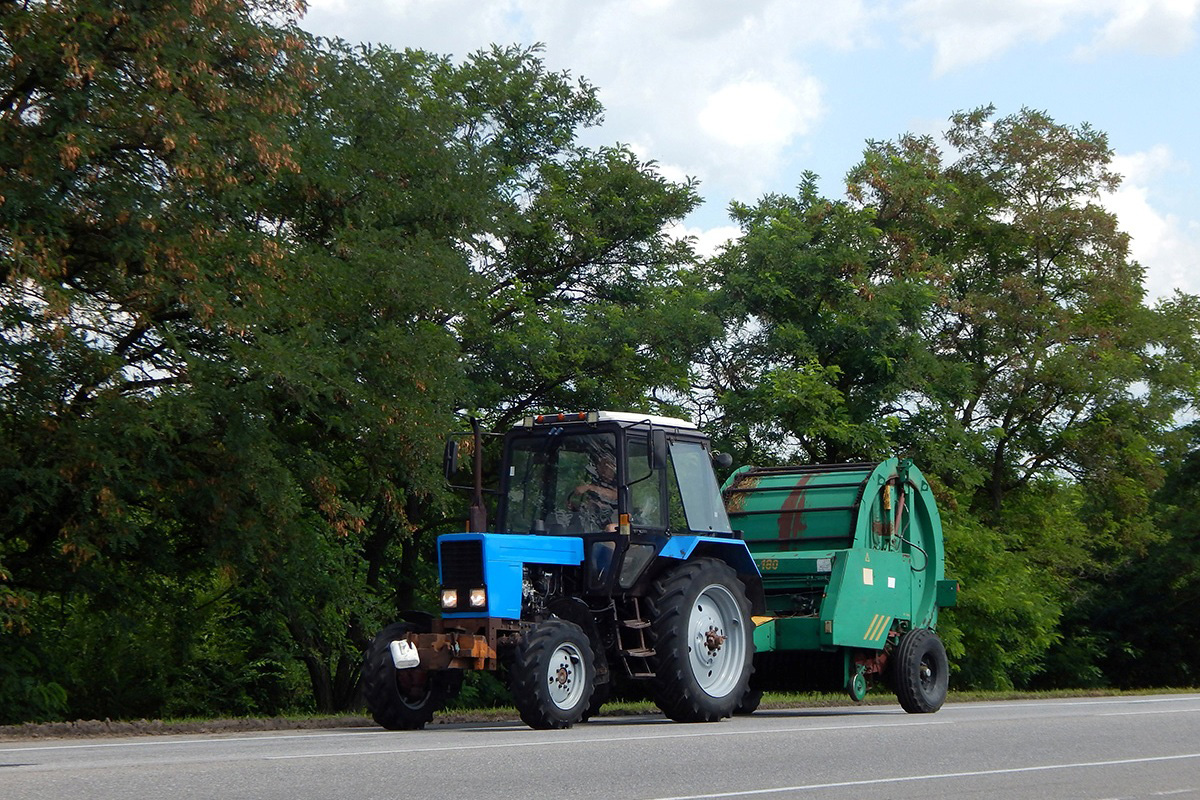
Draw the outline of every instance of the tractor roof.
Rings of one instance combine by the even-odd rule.
[[[517,427],[532,427],[540,425],[557,425],[575,423],[616,422],[627,426],[641,424],[681,429],[696,430],[696,425],[684,419],[633,412],[594,411],[588,412],[555,413],[525,417]]]

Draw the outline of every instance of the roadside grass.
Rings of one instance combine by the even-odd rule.
[[[1099,688],[1095,689],[1067,689],[1038,691],[1002,690],[949,691],[946,703],[985,702],[1070,698],[1136,696],[1197,693],[1199,688],[1168,688],[1125,690]],[[876,688],[860,702],[853,701],[843,692],[765,692],[758,710],[899,705],[896,697],[884,688]],[[616,701],[604,705],[599,716],[651,714],[659,712],[651,701]]]
[[[110,736],[205,734],[234,734],[246,732],[351,728],[378,728],[368,715],[360,712],[336,715],[299,714],[273,717],[248,717],[219,719],[115,720],[84,720],[0,726],[0,741]],[[1030,691],[951,691],[947,703],[985,702],[1100,697],[1118,697],[1198,693],[1200,688],[1160,688],[1136,690],[1097,689]],[[766,692],[758,710],[767,710],[898,705],[895,696],[880,687],[857,704],[844,693]],[[518,718],[516,710],[508,705],[489,708],[446,710],[436,715],[432,724],[516,722]],[[650,700],[615,700],[604,705],[598,718],[659,714]]]

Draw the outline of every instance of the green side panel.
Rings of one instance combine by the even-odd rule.
[[[940,607],[953,607],[957,605],[958,587],[958,580],[949,579],[951,580],[938,580],[937,585],[936,604]]]
[[[790,618],[779,618],[774,621],[776,648],[780,650],[818,650],[821,646],[821,629],[822,621],[815,617],[794,617]]]
[[[821,644],[881,650],[887,642],[887,634],[898,620],[912,624],[914,607],[913,599],[923,592],[924,576],[914,571],[909,554],[853,549],[844,552],[836,561],[827,594],[821,610]]]
[[[769,652],[777,649],[776,620],[771,620],[756,627],[754,633],[754,644],[756,653]]]

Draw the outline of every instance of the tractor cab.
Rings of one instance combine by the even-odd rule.
[[[588,594],[603,594],[632,588],[671,535],[733,538],[714,472],[708,439],[689,422],[674,418],[614,412],[595,412],[528,416],[505,436],[495,532],[502,533],[581,537],[586,558]]]
[[[506,436],[497,532],[575,534],[614,532],[623,526],[644,531],[731,536],[731,530],[711,466],[708,440],[690,423],[679,419],[607,412],[528,417]]]

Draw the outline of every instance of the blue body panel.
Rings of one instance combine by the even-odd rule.
[[[509,619],[521,618],[523,575],[523,564],[580,565],[583,560],[583,541],[580,537],[536,535],[481,533],[455,533],[440,536],[438,540],[439,553],[442,541],[480,540],[482,544],[484,578],[488,593],[488,616]],[[446,619],[478,617],[479,612],[445,612],[441,615]],[[438,581],[442,580],[440,559]]]
[[[487,616],[505,619],[521,619],[524,564],[580,566],[584,559],[584,542],[582,537],[500,533],[453,533],[439,537],[438,546],[447,541],[480,541],[482,550],[484,579],[488,594]],[[757,565],[743,540],[693,535],[675,535],[659,539],[661,546],[657,556],[682,561],[701,556],[714,557],[726,562],[741,575],[756,579],[760,578]],[[479,611],[466,610],[457,612],[443,611],[443,619],[478,618]],[[444,580],[439,559],[439,582]]]
[[[759,570],[745,542],[739,539],[686,535],[676,535],[669,538],[660,551],[659,556],[682,560],[690,559],[699,550],[701,554],[716,557],[726,562],[739,573],[759,576]]]

